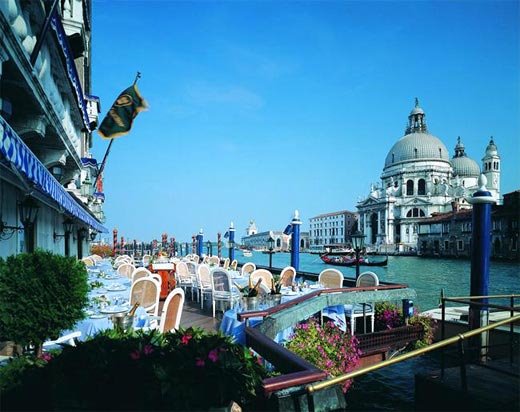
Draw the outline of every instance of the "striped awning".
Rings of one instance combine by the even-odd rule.
[[[2,116],[0,116],[0,155],[9,161],[13,167],[46,196],[50,197],[72,215],[85,223],[93,229],[99,232],[107,233],[109,231],[103,226],[78,203],[54,177],[33,153],[16,133]]]

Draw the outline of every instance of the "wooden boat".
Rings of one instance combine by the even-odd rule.
[[[338,266],[342,266],[349,267],[356,266],[356,260],[357,259],[343,256],[328,256],[328,254],[324,254],[319,256],[323,262],[327,264]],[[388,257],[381,261],[373,261],[366,258],[360,257],[359,260],[359,266],[387,266],[388,262]]]

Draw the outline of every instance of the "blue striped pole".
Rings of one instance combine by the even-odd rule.
[[[229,246],[230,244],[229,251],[229,258],[231,262],[235,259],[234,246],[235,230],[233,222],[230,223],[229,232]]]
[[[203,232],[202,227],[196,237],[197,243],[197,254],[198,256],[202,256],[203,252]]]
[[[291,248],[291,266],[295,268],[297,272],[299,269],[299,264],[300,242],[300,227],[302,223],[300,219],[298,210],[295,210],[293,218],[291,222],[292,227]]]
[[[491,250],[491,212],[492,206],[495,202],[491,194],[486,188],[487,178],[481,173],[478,183],[480,187],[473,195],[470,201],[473,205],[472,218],[472,235],[471,268],[470,296],[484,296],[488,295],[489,279],[489,270]],[[469,320],[470,328],[473,329],[480,327],[487,314],[488,308],[470,305]],[[487,304],[489,299],[475,300],[475,301]]]

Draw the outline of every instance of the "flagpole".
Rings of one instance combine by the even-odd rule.
[[[108,146],[97,174],[95,181],[93,185],[94,191],[95,189],[98,181],[104,169],[108,155],[111,149],[113,143],[115,139],[110,139],[110,142]],[[137,70],[136,76],[134,80],[133,85],[136,85],[137,81],[141,78],[141,73]]]

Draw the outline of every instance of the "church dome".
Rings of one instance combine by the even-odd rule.
[[[480,168],[476,162],[472,159],[467,156],[465,152],[465,147],[461,140],[459,135],[455,149],[455,154],[450,162],[453,168],[453,173],[455,176],[466,177],[478,177],[480,174]]]
[[[476,161],[466,156],[461,157],[454,157],[450,162],[453,168],[453,175],[463,177],[478,177],[480,174],[480,168]]]
[[[396,142],[387,155],[385,162],[385,168],[401,162],[425,160],[440,160],[449,162],[448,150],[442,141],[438,138],[428,133],[422,132],[413,132],[406,135]]]

